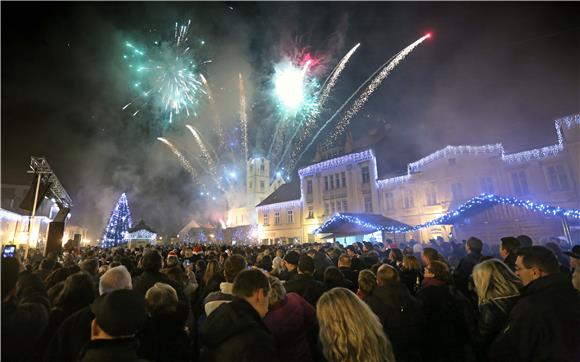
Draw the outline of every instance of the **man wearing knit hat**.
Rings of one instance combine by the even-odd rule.
[[[300,255],[295,251],[289,251],[284,258],[284,265],[287,271],[282,272],[279,277],[280,280],[288,281],[294,279],[298,275],[297,268]]]
[[[140,361],[137,357],[138,343],[134,336],[143,325],[146,318],[145,303],[143,298],[137,293],[131,290],[121,289],[100,296],[93,302],[91,309],[95,316],[92,322],[91,331],[91,341],[84,347],[79,356],[79,360],[83,362],[96,361]]]

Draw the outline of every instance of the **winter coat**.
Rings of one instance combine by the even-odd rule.
[[[472,339],[475,350],[481,361],[485,361],[490,345],[495,338],[503,329],[507,321],[509,313],[518,300],[519,296],[518,295],[494,299],[481,303],[478,308],[479,310],[477,328],[474,332]]]
[[[469,283],[473,269],[477,263],[478,264],[481,259],[481,254],[477,253],[469,253],[468,255],[461,259],[456,269],[453,274],[453,278],[455,287],[467,297],[470,297],[472,293],[469,290]]]
[[[279,354],[281,361],[292,362],[290,361],[303,362],[314,361],[313,356],[317,353],[313,353],[317,346],[317,322],[315,309],[299,295],[295,293],[288,293],[284,301],[270,309],[263,321],[276,340],[279,348]]]
[[[515,272],[515,265],[517,257],[518,256],[514,253],[510,254],[508,254],[508,256],[504,259],[504,263],[514,272]]]
[[[321,295],[327,290],[323,283],[319,281],[314,279],[313,276],[306,274],[300,274],[295,278],[287,282],[283,285],[288,293],[294,292],[300,295],[314,307],[316,307],[316,304]]]
[[[352,268],[346,267],[339,267],[339,269],[343,274],[345,278],[351,281],[353,285],[353,289],[351,289],[355,294],[358,289],[358,278],[357,273],[354,272]]]
[[[393,347],[395,356],[397,361],[421,361],[421,355],[419,350],[416,346],[416,341],[423,340],[422,332],[424,324],[424,319],[421,308],[421,302],[410,294],[406,286],[400,283],[396,282],[383,286],[379,286],[375,288],[370,295],[365,296],[363,300],[368,304],[371,309],[379,318],[383,326],[385,333],[391,342]]]
[[[6,301],[2,301],[1,311],[2,315],[1,324],[1,338],[2,342],[1,355],[1,360],[13,362],[22,361],[34,361],[39,359],[42,352],[38,348],[44,332],[48,325],[49,317],[49,302],[44,285],[38,276],[25,272],[19,279],[18,283],[21,287],[16,296]]]
[[[181,300],[187,300],[183,291],[183,287],[178,283],[174,281],[169,278],[164,274],[160,272],[155,272],[145,271],[139,276],[133,279],[133,290],[145,297],[146,292],[157,282],[168,284],[176,290],[178,298]]]
[[[185,327],[189,312],[189,308],[185,302],[180,302],[176,311],[148,317],[143,328],[137,335],[139,342],[138,356],[152,361],[161,362],[182,361],[184,362],[192,360],[193,354],[191,341],[188,335],[185,331]]]
[[[77,361],[77,357],[85,344],[90,341],[91,333],[91,325],[92,321],[95,317],[89,306],[74,313],[63,321],[50,341],[44,356],[44,362],[72,362]]]
[[[223,304],[208,317],[201,330],[202,348],[200,361],[239,362],[271,362],[278,361],[278,352],[275,339],[270,333],[258,313],[249,303],[242,299],[237,298],[230,303]]]
[[[425,325],[424,334],[426,337],[423,344],[425,361],[465,361],[464,347],[469,338],[470,328],[467,323],[463,310],[469,307],[469,301],[464,297],[459,301],[461,294],[453,290],[444,282],[430,278],[425,278],[423,282],[423,287],[418,291],[417,296],[422,302],[425,319]]]
[[[233,287],[233,283],[224,282],[220,284],[220,291],[213,292],[208,295],[203,302],[205,315],[209,315],[222,304],[230,302],[234,299],[232,292]]]
[[[560,272],[537,279],[523,288],[520,299],[510,312],[507,325],[493,343],[490,349],[490,360],[495,361],[580,361],[580,334],[578,330],[580,323],[580,297],[578,293],[573,287],[568,276]]]
[[[107,340],[103,339],[91,341],[85,345],[81,352],[80,352],[78,361],[83,362],[135,362],[146,361],[137,357],[137,348],[139,344],[135,338],[122,338]]]
[[[291,271],[286,270],[280,273],[279,279],[284,281],[288,281],[293,279],[297,277],[298,275],[297,269],[295,269]]]
[[[408,289],[412,295],[416,295],[417,292],[422,282],[423,278],[422,274],[416,270],[408,270],[406,271],[404,270],[399,273],[401,283],[405,285]]]

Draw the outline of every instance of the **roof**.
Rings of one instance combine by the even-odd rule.
[[[156,233],[152,228],[145,224],[145,222],[141,219],[138,224],[128,230],[129,233],[132,233],[141,230],[146,230],[152,233]]]
[[[342,235],[346,236],[351,235],[362,235],[372,233],[379,230],[402,229],[410,228],[410,225],[405,224],[398,221],[379,214],[359,213],[337,213],[317,229],[315,233],[332,233],[336,235]]]
[[[297,200],[301,200],[301,194],[300,183],[297,181],[293,181],[282,185],[272,193],[256,206],[257,207],[289,201]]]

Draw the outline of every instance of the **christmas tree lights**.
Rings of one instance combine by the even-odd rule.
[[[119,199],[115,207],[112,212],[102,237],[102,247],[114,247],[126,242],[127,232],[132,226],[132,219],[126,196],[124,192]]]

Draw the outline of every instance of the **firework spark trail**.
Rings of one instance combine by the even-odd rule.
[[[318,102],[321,109],[324,105],[342,72],[345,69],[346,65],[351,57],[356,51],[361,43],[357,43],[339,62],[322,85],[322,90]],[[303,127],[297,128],[287,145],[281,157],[277,169],[283,163],[287,154],[292,147],[292,143],[299,132],[301,133],[297,145],[295,145],[294,150],[298,150],[301,148],[315,126],[318,119],[318,114],[310,114]],[[294,157],[296,153],[294,152]]]
[[[157,139],[167,145],[181,163],[185,170],[188,171],[195,181],[196,180],[197,180],[198,175],[196,170],[193,167],[189,161],[177,150],[173,144],[166,139],[162,137],[158,137]]]
[[[199,134],[192,126],[186,124],[186,128],[191,132],[199,147],[202,155],[207,165],[209,170],[213,177],[217,177],[216,166],[215,168],[215,163],[212,157],[204,143]]]
[[[222,127],[221,120],[217,111],[215,103],[211,90],[207,81],[203,74],[200,74],[200,78],[201,78],[206,90],[210,104],[210,106],[213,117],[216,127],[216,133],[218,137],[219,146],[221,150],[226,150],[226,144]]]
[[[368,99],[384,80],[400,62],[420,44],[425,40],[431,36],[427,34],[408,46],[398,53],[388,62],[386,66],[381,67],[382,69],[379,74],[375,77],[360,96],[356,100],[353,105],[337,125],[329,137],[328,143],[332,143],[345,130],[353,116],[361,109]],[[313,144],[326,126],[330,124],[343,108],[359,90],[361,86],[351,96],[333,115],[319,130],[315,135],[311,141],[305,148],[295,161],[298,162]],[[364,85],[371,79],[368,79],[362,84]]]
[[[244,166],[248,159],[248,129],[246,107],[246,101],[244,85],[243,78],[241,73],[239,73],[239,78],[240,100],[240,119],[241,129],[242,135],[241,135],[244,152],[244,161]]]

